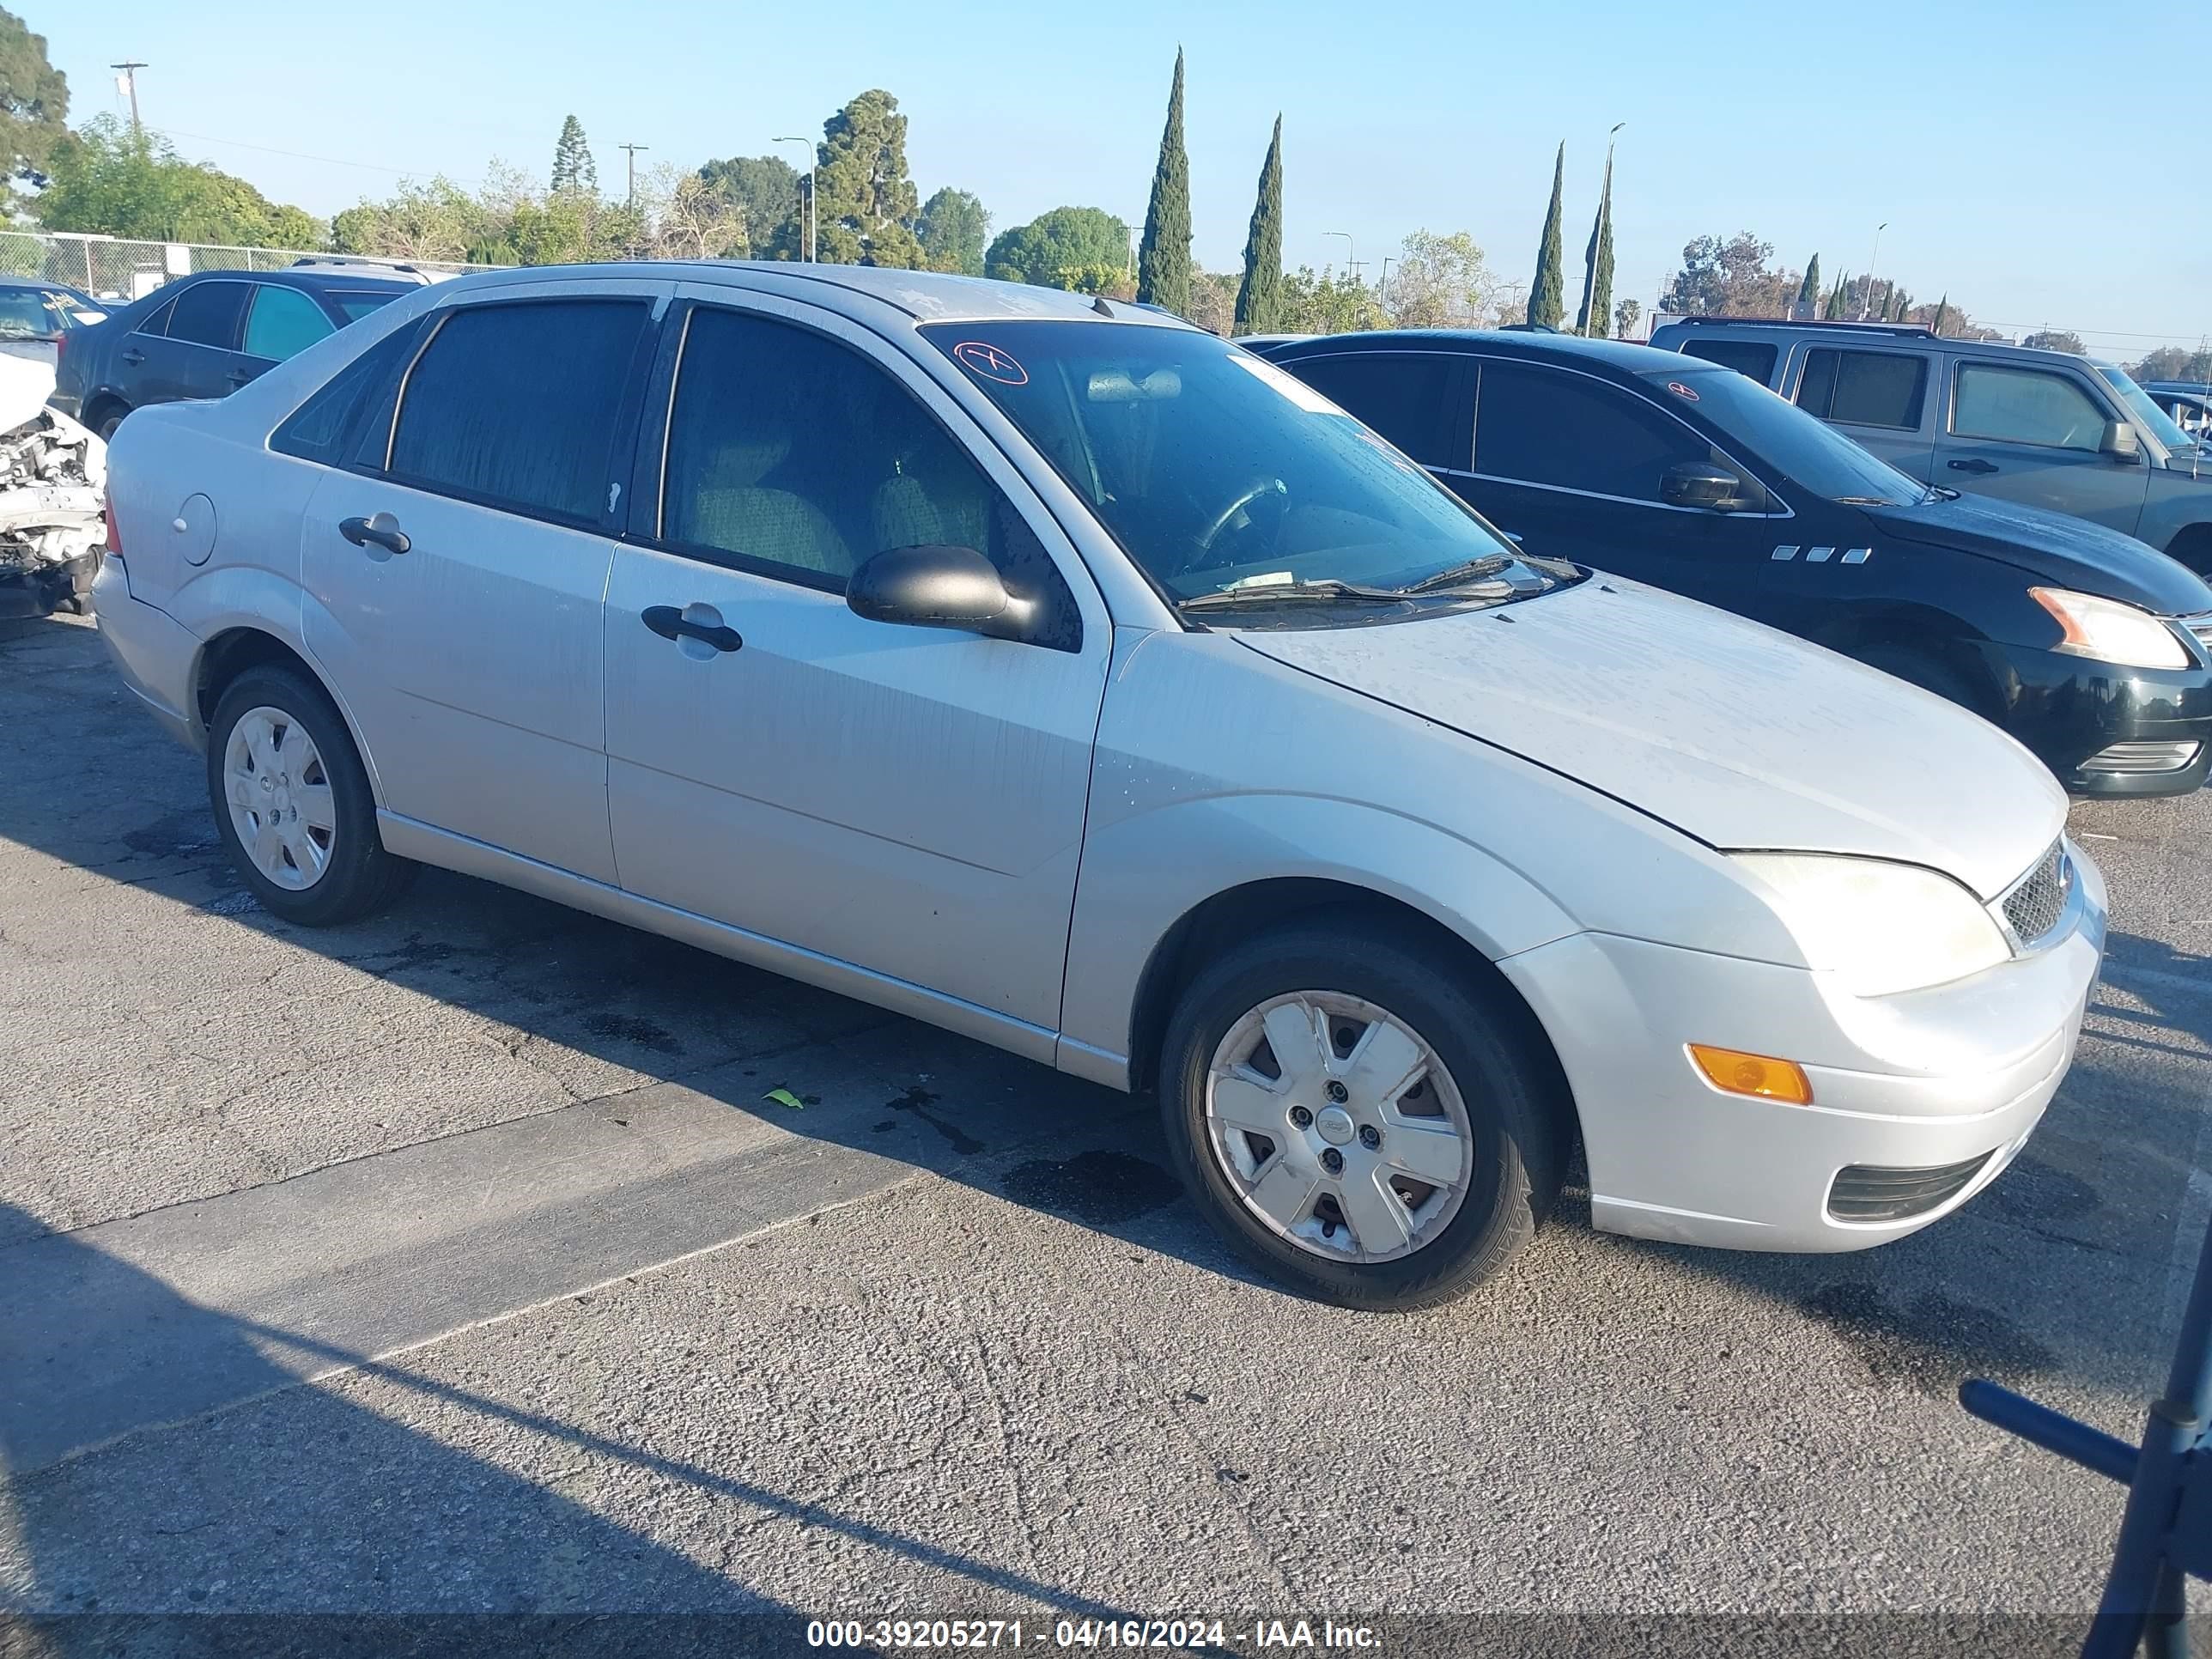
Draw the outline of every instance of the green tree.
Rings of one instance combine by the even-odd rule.
[[[1137,298],[1182,315],[1191,303],[1191,213],[1188,159],[1184,140],[1184,58],[1178,47],[1168,107],[1138,259]]]
[[[825,123],[815,175],[815,214],[820,258],[825,262],[915,269],[925,264],[924,252],[913,231],[918,214],[918,193],[908,173],[905,151],[907,118],[898,112],[896,98],[880,88],[860,94]]]
[[[930,269],[978,276],[983,275],[991,216],[978,197],[969,191],[946,187],[938,190],[921,207],[916,229],[917,240]]]
[[[2199,349],[2193,352],[2180,346],[2160,346],[2128,369],[2132,377],[2140,382],[2172,381],[2202,384],[2212,380],[2212,351]]]
[[[1310,265],[1285,275],[1281,321],[1284,331],[1325,334],[1382,327],[1389,322],[1374,292],[1349,275],[1340,278],[1328,270],[1317,276]]]
[[[1842,320],[1844,316],[1845,298],[1850,279],[1846,272],[1838,277],[1823,307],[1822,316],[1825,320]]]
[[[2062,330],[2044,330],[2028,333],[2021,343],[2025,347],[2086,355],[2087,348],[2080,336],[2073,331]]]
[[[596,167],[579,119],[574,113],[566,116],[557,140],[550,178],[552,193],[598,195]]]
[[[1796,307],[1809,317],[1821,298],[1820,282],[1820,257],[1817,251],[1808,264],[1796,295]]]
[[[1279,329],[1283,290],[1281,117],[1279,112],[1260,174],[1243,258],[1243,271],[1236,301],[1233,330],[1238,335],[1272,332]]]
[[[1940,337],[1946,332],[1948,314],[1948,296],[1947,291],[1939,300],[1929,325],[1933,331]]]
[[[0,9],[0,144],[5,144],[5,179],[0,179],[0,207],[13,206],[20,200],[12,188],[13,180],[44,184],[47,161],[64,133],[69,96],[65,76],[49,63],[45,37],[31,33],[23,20],[12,13]]]
[[[1684,246],[1682,268],[1672,280],[1660,302],[1661,309],[1674,314],[1770,318],[1785,316],[1790,299],[1802,285],[1798,272],[1768,267],[1773,247],[1746,230],[1725,240],[1715,236],[1700,237]]]
[[[129,131],[112,117],[102,115],[55,143],[49,156],[48,184],[36,201],[43,228],[147,240],[313,249],[324,246],[329,234],[322,223],[301,210],[272,204],[249,183],[211,167],[185,161],[163,140]]]
[[[1606,334],[1611,310],[1611,294],[1614,273],[1614,258],[1610,203],[1612,162],[1609,155],[1603,179],[1601,201],[1585,256],[1586,278],[1585,291],[1575,331],[1581,335],[1602,337]]]
[[[1556,155],[1554,178],[1540,240],[1538,257],[1525,319],[1531,325],[1557,329],[1564,319],[1563,256],[1562,240],[1564,144],[1562,141]]]
[[[1083,276],[1103,268],[1120,278],[1127,269],[1127,245],[1122,225],[1105,210],[1093,207],[1064,206],[1052,210],[1030,223],[1010,229],[991,242],[985,262],[986,274],[995,279],[1094,292],[1101,289],[1080,285]]]
[[[1495,284],[1485,264],[1483,252],[1466,232],[1441,234],[1421,229],[1407,237],[1395,260],[1397,269],[1388,295],[1377,295],[1390,326],[1431,328],[1482,326],[1491,320]]]
[[[1616,304],[1614,311],[1615,337],[1625,339],[1631,338],[1642,313],[1640,302],[1633,298],[1624,298]]]
[[[520,258],[506,234],[507,223],[454,182],[440,175],[426,182],[408,180],[388,199],[380,202],[365,201],[337,215],[332,221],[332,244],[338,251],[397,258],[447,260],[466,259],[488,264],[520,264]]]
[[[788,162],[775,155],[709,160],[697,170],[697,179],[712,192],[729,204],[740,218],[744,236],[733,257],[793,258],[804,252],[800,173]]]

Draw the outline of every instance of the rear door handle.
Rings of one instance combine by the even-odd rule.
[[[120,361],[125,364],[134,367],[140,365],[146,360],[145,354],[142,351],[133,349],[121,354]]]
[[[1950,469],[1971,473],[1980,474],[1993,473],[2000,470],[1995,463],[1978,458],[1949,460],[1947,465]]]
[[[339,533],[349,543],[360,548],[374,544],[393,555],[404,555],[410,550],[411,542],[392,514],[380,512],[371,517],[349,517],[340,521]]]
[[[647,607],[640,614],[643,624],[660,637],[672,641],[686,637],[700,641],[720,653],[736,652],[744,642],[737,631],[720,623],[719,615],[709,606],[696,607],[717,617],[714,623],[690,619],[684,609],[664,605]]]

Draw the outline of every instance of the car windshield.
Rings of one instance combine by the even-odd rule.
[[[348,322],[356,321],[374,313],[398,297],[402,290],[386,291],[349,289],[329,291],[327,296]]]
[[[0,338],[20,340],[40,340],[54,338],[64,325],[43,291],[27,289],[0,291]]]
[[[2099,363],[2094,366],[2121,398],[2138,422],[2148,428],[2162,446],[2172,451],[2193,449],[2196,441],[2189,436],[2160,404],[2122,369],[2115,365]]]
[[[1173,599],[1223,608],[1223,594],[1292,596],[1349,604],[1401,598],[1425,583],[1422,602],[1486,581],[1501,603],[1575,580],[1573,568],[1521,560],[1514,547],[1404,455],[1310,388],[1251,354],[1197,331],[1109,321],[994,320],[927,325],[921,330],[1025,434],[1133,559]]]
[[[1929,498],[1928,488],[1883,461],[1817,418],[1738,372],[1719,368],[1670,368],[1642,373],[1663,399],[1683,396],[1671,389],[1677,384],[1691,393],[1695,412],[1734,440],[1749,455],[1777,469],[1802,488],[1832,501],[1864,505],[1911,505]]]

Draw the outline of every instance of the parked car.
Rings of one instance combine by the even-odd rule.
[[[2212,586],[2132,538],[2081,520],[1928,488],[1741,376],[1673,353],[1559,334],[1389,332],[1330,337],[1267,349],[1267,356],[1388,437],[1531,551],[1619,572],[1738,611],[1897,674],[2000,724],[2077,794],[2171,794],[2196,789],[2212,766]]]
[[[1651,344],[1728,365],[1798,403],[1916,479],[2089,520],[2148,543],[2202,574],[2212,570],[2212,459],[2117,365],[2063,352],[1944,337],[1916,326],[1690,318],[1660,326]]]
[[[55,405],[108,438],[131,411],[152,404],[224,396],[323,337],[421,286],[411,278],[367,277],[347,271],[289,269],[266,272],[222,271],[196,275],[166,284],[99,323],[70,337],[57,366]]]
[[[2010,738],[1912,687],[1709,606],[1514,550],[1423,472],[1294,378],[1175,319],[1091,297],[902,270],[715,263],[506,271],[422,289],[218,402],[149,408],[124,423],[112,452],[112,538],[94,592],[102,636],[137,699],[205,758],[216,828],[257,900],[293,924],[338,924],[392,902],[417,860],[483,876],[933,1022],[1107,1085],[1158,1088],[1171,1151],[1199,1206],[1237,1248],[1304,1292],[1370,1309],[1442,1300],[1498,1267],[1546,1215],[1577,1139],[1602,1229],[1767,1250],[1852,1250],[1907,1233],[1968,1200],[2021,1149],[2066,1069],[2105,934],[2101,879],[2064,834],[2065,797]]]
[[[20,356],[52,365],[56,360],[58,343],[64,335],[105,319],[105,307],[88,295],[67,285],[33,280],[0,280],[0,355]]]
[[[2212,437],[2212,386],[2200,382],[2153,381],[2142,383],[2142,389],[2201,449]]]

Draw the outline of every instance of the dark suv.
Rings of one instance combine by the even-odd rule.
[[[341,270],[309,270],[206,272],[167,284],[99,323],[69,334],[58,362],[53,404],[107,438],[132,409],[149,404],[222,397],[320,338],[416,288],[417,282],[372,278]]]
[[[2197,788],[2212,764],[2212,590],[2194,573],[2132,538],[2084,521],[1918,483],[1740,373],[1670,352],[1553,334],[1402,331],[1328,337],[1262,348],[1264,355],[1389,438],[1527,550],[1642,579],[1774,625],[1913,681],[1994,720],[2041,758],[2071,793],[2102,795],[2176,794]]]

